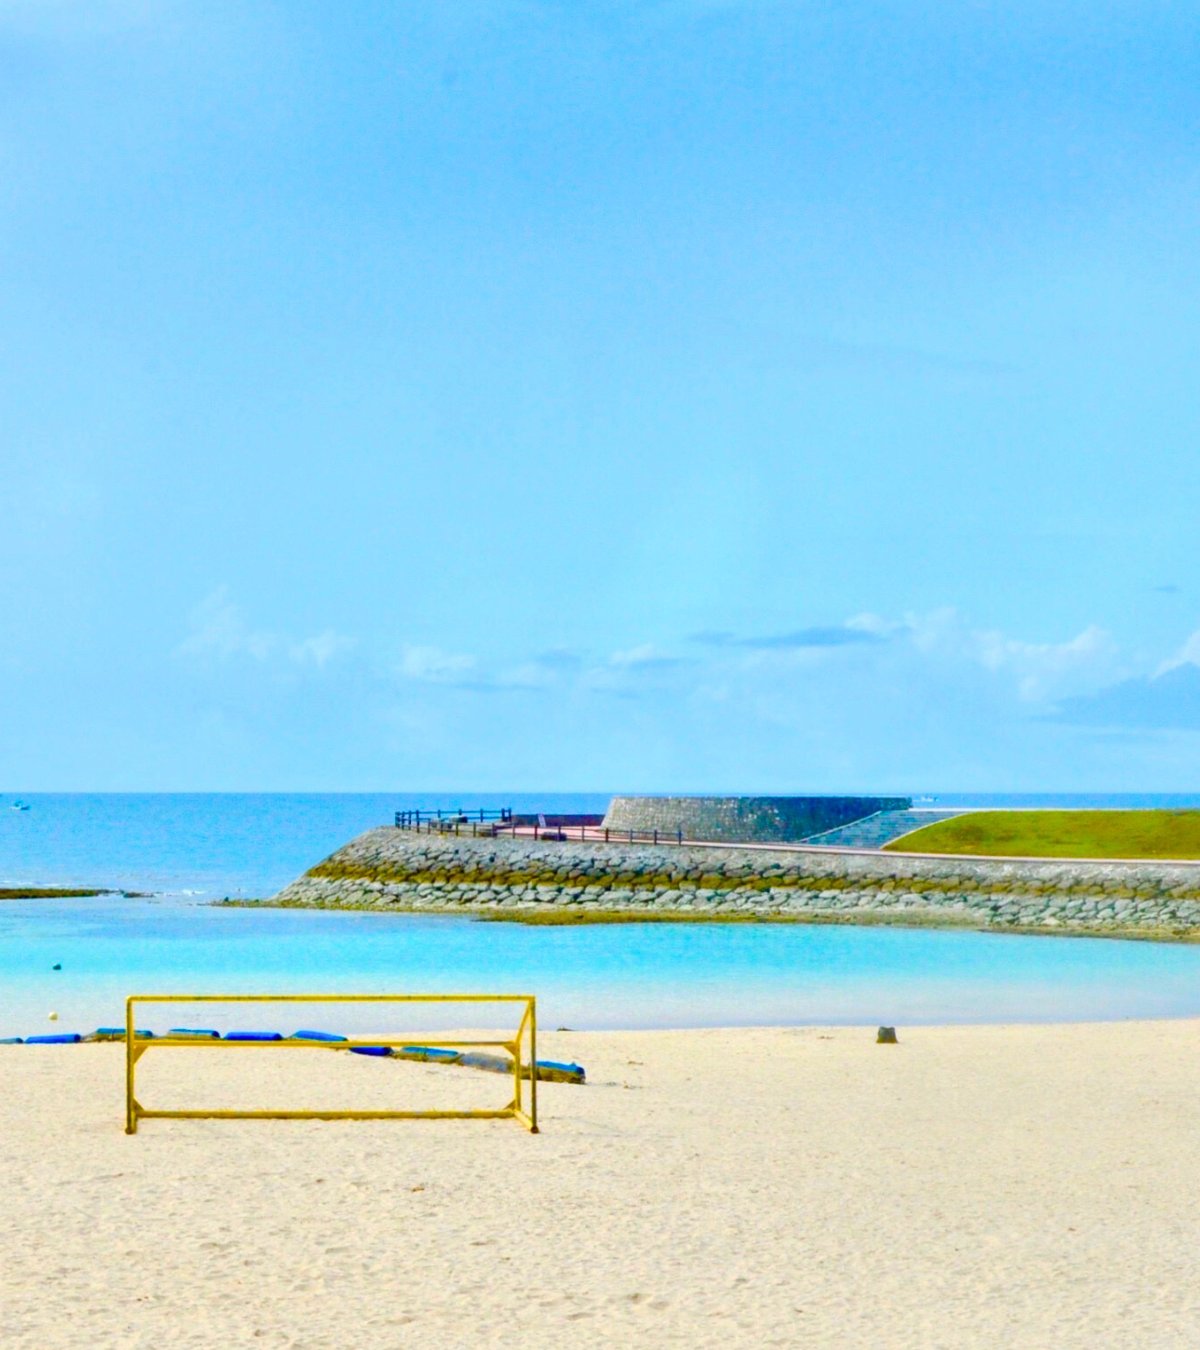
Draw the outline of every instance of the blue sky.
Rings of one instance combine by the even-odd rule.
[[[0,501],[0,780],[14,789],[1195,790],[1200,733],[1198,132],[1195,7],[1152,3],[770,3],[766,0],[322,3],[0,0]]]

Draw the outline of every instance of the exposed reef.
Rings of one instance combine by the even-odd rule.
[[[126,898],[144,898],[148,893],[97,887],[54,887],[16,886],[0,888],[0,900],[82,898],[91,898],[110,895],[119,895]]]

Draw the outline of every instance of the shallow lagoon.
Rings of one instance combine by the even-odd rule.
[[[640,924],[545,928],[458,918],[214,907],[161,897],[150,899],[91,899],[0,903],[0,1036],[48,1031],[47,1011],[59,1011],[58,1030],[80,1030],[123,1020],[123,1000],[128,993],[207,992],[531,992],[538,995],[542,1025],[587,1028],[683,1026],[1038,1021],[1200,1015],[1200,947],[1114,940],[1031,937],[957,931],[774,924]],[[379,1030],[385,1025],[373,1009],[352,1023],[339,1011],[339,1026]]]

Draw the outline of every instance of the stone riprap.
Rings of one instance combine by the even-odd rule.
[[[793,849],[610,844],[419,834],[384,826],[362,834],[279,893],[272,903],[307,907],[358,908],[399,912],[506,913],[571,912],[586,920],[588,911],[636,915],[649,913],[848,922],[912,921],[996,927],[1200,937],[1200,866],[1185,864],[942,858]]]
[[[796,842],[885,811],[902,810],[911,806],[910,798],[852,797],[681,797],[617,796],[612,799],[603,822],[609,829],[673,835],[680,830],[685,839],[722,842]]]

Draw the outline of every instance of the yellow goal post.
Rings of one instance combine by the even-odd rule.
[[[536,1000],[533,995],[446,994],[163,994],[129,996],[126,1001],[126,1134],[135,1134],[140,1119],[515,1119],[532,1133],[537,1133]],[[136,1064],[149,1050],[167,1048],[248,1050],[300,1048],[339,1051],[365,1047],[404,1048],[413,1038],[357,1037],[326,1041],[291,1037],[277,1040],[209,1039],[170,1034],[150,1037],[137,1034],[134,1008],[149,1005],[186,1003],[225,1004],[453,1004],[457,1005],[510,1004],[522,1008],[518,1026],[511,1038],[421,1039],[421,1046],[433,1049],[500,1049],[512,1057],[512,1099],[503,1108],[462,1110],[299,1110],[155,1109],[144,1107],[136,1097]],[[528,1056],[523,1061],[522,1050],[527,1044]]]

